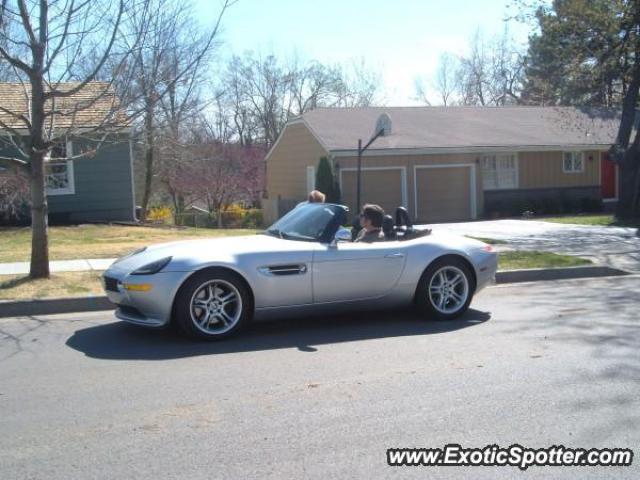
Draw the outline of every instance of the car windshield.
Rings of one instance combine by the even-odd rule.
[[[321,241],[326,233],[330,225],[334,225],[335,221],[339,221],[340,217],[344,212],[344,208],[333,204],[309,203],[305,203],[299,205],[284,216],[267,229],[264,233],[285,239],[305,241]]]

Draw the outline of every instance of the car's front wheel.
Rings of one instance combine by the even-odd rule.
[[[251,318],[252,312],[251,296],[244,282],[235,274],[225,270],[213,269],[198,273],[189,278],[180,290],[176,299],[175,310],[176,320],[181,330],[189,336],[209,340],[223,339],[239,332]]]
[[[475,288],[474,278],[467,264],[463,260],[453,257],[445,257],[432,263],[423,274],[416,291],[416,304],[419,310],[428,317],[444,320],[454,319],[465,313],[472,299]]]

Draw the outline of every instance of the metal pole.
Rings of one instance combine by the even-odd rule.
[[[362,141],[360,138],[358,141],[357,170],[357,174],[356,197],[356,203],[355,208],[358,213],[361,207],[360,203],[361,199],[361,174],[362,152]]]

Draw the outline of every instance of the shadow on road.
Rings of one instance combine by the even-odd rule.
[[[169,330],[155,331],[140,328],[119,322],[79,329],[67,340],[66,345],[93,358],[124,360],[161,360],[203,355],[220,354],[290,348],[296,348],[304,352],[315,352],[317,345],[391,337],[441,334],[480,324],[490,319],[490,314],[470,309],[458,320],[443,322],[427,322],[412,311],[369,313],[292,319],[255,323],[239,336],[220,342],[203,342],[191,341]]]

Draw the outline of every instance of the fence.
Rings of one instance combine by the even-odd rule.
[[[301,201],[293,199],[283,199],[279,198],[277,201],[277,215],[279,219],[294,208]]]

